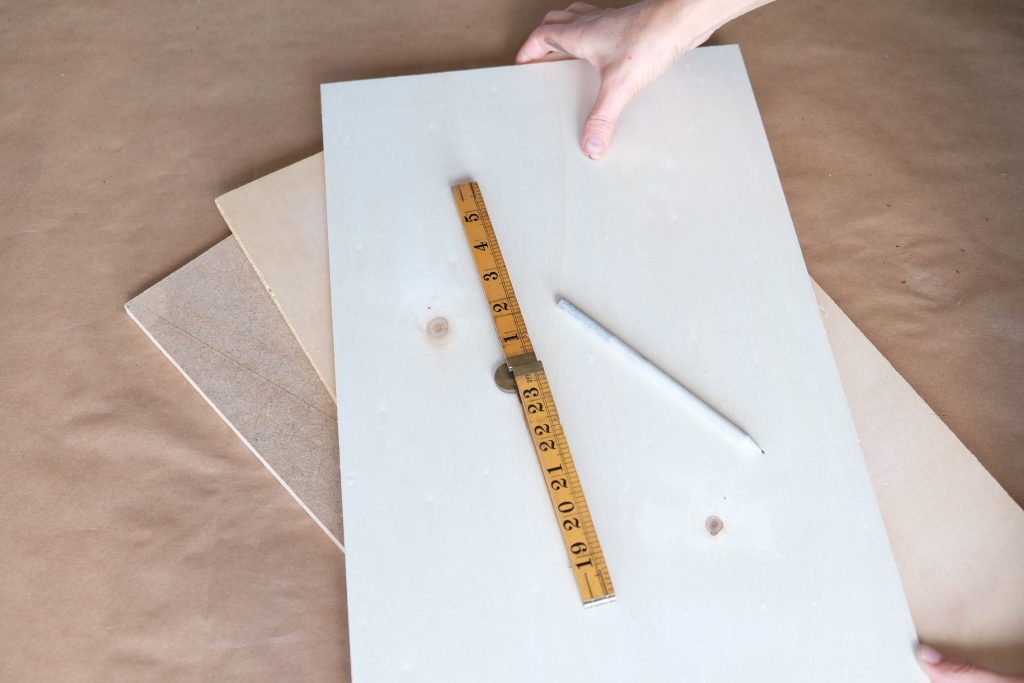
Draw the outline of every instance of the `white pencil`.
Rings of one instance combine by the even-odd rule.
[[[673,388],[688,406],[696,412],[701,414],[725,436],[740,446],[760,454],[765,453],[751,437],[733,422],[719,412],[637,351],[563,297],[558,302],[559,307],[599,337],[620,351],[636,365]]]

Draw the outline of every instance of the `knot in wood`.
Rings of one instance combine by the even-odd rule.
[[[436,339],[441,339],[447,336],[449,329],[449,323],[447,318],[438,316],[430,320],[426,326],[427,332],[430,336]]]

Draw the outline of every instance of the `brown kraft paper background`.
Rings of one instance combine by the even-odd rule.
[[[213,198],[321,149],[318,85],[324,82],[510,63],[519,45],[553,2],[268,3],[0,3],[0,375],[0,680],[344,680],[348,673],[343,562],[335,547],[123,312],[123,303],[228,235]],[[1024,12],[1016,2],[837,3],[781,0],[720,30],[713,41],[741,45],[810,272],[1018,502],[1024,501],[1024,383],[1024,142]]]

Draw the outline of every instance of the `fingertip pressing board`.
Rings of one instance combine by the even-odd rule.
[[[338,468],[336,407],[233,237],[229,237],[128,302],[124,308],[138,325],[340,549],[342,545],[341,505],[339,497],[340,477]]]
[[[325,85],[322,90],[329,250],[353,673],[354,679],[676,681],[681,670],[702,680],[924,681],[913,655],[914,630],[804,264],[738,49],[727,47],[692,51],[635,100],[617,130],[616,153],[596,164],[577,149],[578,130],[599,83],[587,64],[569,62]],[[618,594],[616,602],[587,610],[581,607],[515,397],[498,391],[490,377],[501,355],[448,186],[467,177],[480,181],[539,356],[547,369]],[[555,307],[559,295],[571,300],[744,427],[768,453],[758,459],[738,453]],[[440,341],[425,331],[437,316],[446,320],[448,332]],[[723,518],[726,530],[712,537],[703,527],[710,514]]]

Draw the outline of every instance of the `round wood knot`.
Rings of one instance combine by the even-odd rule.
[[[449,331],[449,323],[446,317],[435,317],[429,321],[426,327],[429,335],[436,339],[441,339],[447,336]]]

